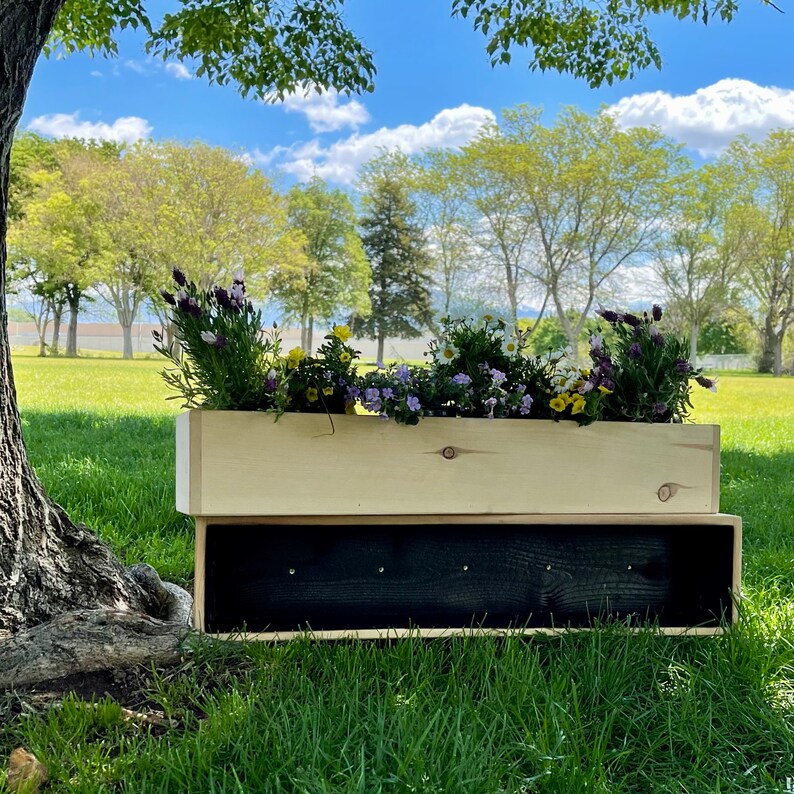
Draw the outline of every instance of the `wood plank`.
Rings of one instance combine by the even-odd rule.
[[[284,636],[308,627],[321,634],[340,632],[382,632],[385,628],[439,630],[464,627],[503,631],[511,627],[534,629],[561,626],[583,627],[599,616],[612,620],[653,621],[676,633],[688,626],[719,630],[720,620],[737,618],[729,593],[739,586],[740,527],[730,515],[703,524],[695,534],[689,524],[579,524],[569,515],[569,524],[460,524],[456,525],[380,524],[371,526],[271,525],[266,533],[254,525],[207,524],[204,628],[220,635],[239,629]]]
[[[204,518],[197,518],[195,530],[195,564],[194,587],[193,618],[193,626],[201,631],[205,624],[205,607],[206,555],[206,545],[207,523]]]
[[[244,412],[192,411],[189,422],[189,444],[180,441],[177,448],[179,480],[178,505],[181,511],[203,516],[463,514],[713,513],[718,511],[719,429],[708,425],[654,425],[627,423],[596,423],[583,429],[571,422],[437,418],[424,418],[417,427],[407,427],[366,416],[333,416],[333,427],[325,415],[287,414],[274,423],[272,415]]]

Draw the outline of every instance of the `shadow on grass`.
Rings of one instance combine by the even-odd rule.
[[[50,496],[65,508],[72,518],[89,526],[111,545],[125,563],[147,562],[155,567],[164,578],[184,584],[192,578],[193,563],[192,554],[193,536],[191,520],[176,512],[174,504],[174,417],[129,416],[73,411],[52,412],[24,411],[23,431],[31,462]]]

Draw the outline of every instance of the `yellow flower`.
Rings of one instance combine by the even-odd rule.
[[[341,363],[347,363],[351,360],[351,356],[347,351],[343,351],[340,355],[339,359]]]
[[[333,327],[332,334],[343,343],[348,342],[346,341],[352,337],[352,333],[348,325],[334,325]]]
[[[591,375],[591,370],[587,368],[584,368],[580,370],[580,371],[583,378],[587,378]]]
[[[563,412],[566,408],[566,403],[561,396],[552,399],[549,404],[552,409],[558,412]]]
[[[568,405],[572,403],[573,401],[569,394],[565,392],[564,392],[559,395],[559,396],[563,401],[564,405]]]
[[[306,358],[306,353],[301,347],[295,347],[289,351],[287,358],[287,365],[289,369],[296,368],[303,359]]]
[[[306,397],[309,402],[313,402],[317,400],[319,396],[317,388],[311,387],[306,390]]]
[[[327,386],[322,389],[324,395],[328,396],[332,395],[334,390],[332,386]]]
[[[611,394],[614,392],[602,385],[601,384],[598,388],[601,393],[606,395]]]
[[[345,413],[348,415],[356,415],[356,407],[355,402],[351,402],[346,404],[345,409]]]
[[[483,316],[483,320],[487,323],[489,323],[493,321],[493,316],[490,314],[486,314]]]
[[[574,399],[572,403],[572,408],[571,413],[576,414],[584,412],[586,403],[584,397],[580,396]]]

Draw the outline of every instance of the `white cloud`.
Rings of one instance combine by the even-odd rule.
[[[310,179],[314,175],[338,183],[349,184],[354,181],[359,167],[378,154],[380,149],[399,150],[410,155],[427,148],[440,147],[458,147],[472,139],[484,125],[495,121],[495,115],[488,109],[465,104],[458,107],[443,110],[429,121],[420,125],[403,124],[393,128],[384,127],[373,132],[364,134],[356,133],[326,146],[316,139],[289,148],[279,147],[267,153],[257,152],[260,158],[268,158],[268,163],[278,156],[280,168],[303,181]]]
[[[677,96],[661,91],[638,94],[624,98],[607,109],[625,127],[657,125],[665,133],[706,157],[719,153],[736,135],[746,134],[755,139],[763,138],[769,130],[781,127],[794,127],[794,89],[785,89],[772,86],[760,86],[748,80],[736,79],[724,79],[688,95]]]
[[[148,71],[146,63],[131,59],[129,59],[124,62],[124,66],[129,69],[139,74],[146,74]]]
[[[79,112],[69,114],[61,113],[39,116],[30,121],[29,128],[34,131],[57,138],[72,137],[86,139],[93,139],[132,143],[151,134],[153,128],[146,119],[134,116],[120,117],[111,124],[104,122],[92,122],[79,119]]]
[[[185,65],[179,62],[167,62],[164,67],[167,74],[179,80],[191,80],[193,77],[192,73],[185,67]]]
[[[338,92],[334,89],[318,92],[312,88],[305,93],[299,91],[285,97],[281,104],[287,112],[296,112],[305,116],[313,132],[327,132],[339,130],[348,127],[355,129],[370,120],[370,116],[363,104],[353,98],[341,104]]]
[[[97,70],[94,70],[90,72],[90,76],[97,78],[103,77],[103,73],[102,72]]]

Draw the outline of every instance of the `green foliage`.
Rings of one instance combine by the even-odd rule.
[[[234,84],[242,95],[266,99],[282,98],[300,85],[357,92],[371,90],[375,71],[371,54],[345,24],[341,12],[342,0],[185,0],[176,12],[165,14],[159,26],[152,23],[146,3],[141,0],[67,0],[57,19],[48,47],[49,52],[68,54],[81,49],[113,56],[117,51],[116,36],[121,29],[141,27],[147,34],[146,50],[163,58],[197,63],[196,73],[219,85]]]
[[[293,412],[319,412],[332,414],[355,413],[355,402],[358,394],[356,360],[359,353],[346,344],[351,335],[348,326],[334,326],[331,332],[325,336],[316,356],[307,355],[302,348],[294,348],[287,355],[276,398],[278,410]]]
[[[364,197],[365,214],[361,221],[363,246],[372,270],[372,282],[369,292],[371,311],[368,317],[354,315],[351,324],[355,334],[381,340],[389,336],[409,338],[418,336],[432,324],[431,298],[429,288],[429,274],[430,264],[422,231],[416,222],[416,207],[409,197],[408,188],[397,173],[390,172],[388,166],[385,172],[370,179],[367,192]]]
[[[746,338],[736,324],[724,321],[719,321],[705,324],[699,335],[698,342],[699,351],[704,354],[745,354],[749,352]]]
[[[188,282],[180,270],[174,269],[174,280],[179,288],[176,296],[164,291],[163,299],[173,307],[172,320],[180,350],[174,345],[165,345],[161,336],[155,331],[155,350],[167,358],[171,366],[162,373],[165,381],[180,397],[185,408],[205,408],[223,410],[267,410],[275,407],[276,375],[270,372],[276,364],[280,350],[280,341],[277,333],[267,336],[262,334],[262,316],[245,297],[245,286],[241,275],[236,276],[230,291],[216,286],[211,290],[201,291],[194,282]]]
[[[314,177],[309,183],[292,187],[287,195],[290,227],[302,236],[302,257],[294,257],[283,264],[273,277],[273,293],[280,300],[287,315],[300,321],[303,334],[302,343],[307,350],[312,347],[309,331],[314,325],[315,318],[328,322],[332,317],[345,313],[368,314],[370,305],[368,290],[371,278],[370,268],[357,233],[355,211],[349,198],[341,189],[330,190],[321,179]]]
[[[569,0],[551,4],[538,0],[452,0],[453,14],[472,18],[474,27],[488,38],[486,49],[493,65],[511,63],[513,47],[532,47],[529,69],[545,71],[551,69],[585,79],[591,87],[635,77],[638,72],[652,65],[661,68],[661,54],[652,39],[646,21],[648,16],[670,12],[678,19],[701,19],[704,24],[714,18],[730,22],[739,8],[736,0],[627,0],[602,4],[577,2]]]
[[[600,418],[614,421],[680,422],[687,418],[692,407],[689,380],[693,378],[704,388],[715,389],[715,382],[701,375],[702,371],[691,366],[687,358],[689,342],[662,333],[656,325],[662,316],[661,307],[654,306],[652,316],[644,313],[642,318],[630,313],[618,313],[607,310],[598,313],[611,327],[611,341],[607,341],[600,335],[601,327],[596,327],[598,334],[592,335],[590,354],[593,366],[588,383],[609,395],[602,403]]]

